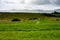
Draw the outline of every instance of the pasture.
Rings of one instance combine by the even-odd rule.
[[[4,23],[0,23],[0,40],[60,40],[60,22],[51,22],[47,21],[49,22],[44,21],[43,23],[43,21],[38,23],[37,25],[36,22],[37,21],[30,21],[28,22],[18,22]]]
[[[14,18],[12,17],[13,15],[12,16],[10,15],[10,16],[7,16],[8,14],[7,15],[4,14],[4,15],[0,16],[0,40],[60,40],[60,17],[47,17],[47,16],[37,16],[37,17],[42,18],[40,21],[38,18],[37,20],[28,20],[28,21],[23,21],[21,22],[22,21],[14,22],[9,19]],[[35,19],[36,15],[35,16],[32,16],[30,15],[31,17],[34,17]],[[8,20],[7,22],[1,20]],[[15,16],[14,17],[16,18],[16,17],[18,17],[17,15]],[[24,17],[23,15],[23,18],[27,17],[27,16]],[[56,19],[59,19],[59,20],[56,20]],[[21,15],[20,17],[22,17]],[[14,14],[14,15],[16,15]],[[5,15],[5,16],[4,15]],[[29,16],[29,15],[28,15]]]

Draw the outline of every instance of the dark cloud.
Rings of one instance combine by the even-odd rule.
[[[37,4],[41,5],[44,4],[50,4],[49,0],[38,0],[34,3]]]
[[[60,0],[35,0],[37,1],[32,3],[36,4],[40,4],[38,5],[47,4],[55,4],[60,5]]]
[[[56,4],[59,5],[60,5],[60,0],[57,0]]]

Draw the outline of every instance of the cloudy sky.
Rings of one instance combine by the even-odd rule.
[[[0,0],[0,11],[7,10],[15,10],[13,9],[20,10],[39,10],[50,11],[60,9],[60,0]]]

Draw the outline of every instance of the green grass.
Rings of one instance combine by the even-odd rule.
[[[47,22],[43,21],[45,22],[40,21],[42,22],[38,21],[30,21],[28,22],[16,22],[4,23],[0,23],[0,31],[6,31],[4,30],[9,31],[34,31],[47,30],[57,30],[55,29],[59,30],[60,28],[60,22],[49,22],[45,21]],[[38,23],[37,24],[37,22],[38,22]]]
[[[33,21],[23,22],[8,22],[10,23],[6,22],[0,22],[0,40],[60,40],[60,22],[56,21],[58,22],[48,21],[37,21],[31,20]],[[38,23],[37,24],[37,22],[38,22]]]
[[[50,31],[31,31],[27,32],[23,31],[1,31],[0,34],[0,40],[60,40],[60,30],[53,30],[55,31],[52,30]]]
[[[59,16],[60,14],[52,14],[54,15],[46,14],[41,15],[43,14],[38,14],[36,13],[37,14],[32,14],[28,13],[30,14],[26,13],[21,14],[23,13],[18,14],[20,13],[16,14],[18,13],[13,14],[15,13],[5,13],[4,11],[3,15],[1,12],[0,19],[0,40],[60,40],[60,17]],[[22,21],[20,22],[11,22],[13,18],[14,19],[15,18],[24,19],[23,22]],[[28,19],[31,18],[36,18],[36,17],[40,19],[41,20],[31,20],[29,21]],[[26,22],[24,20],[26,20],[25,18],[27,18],[27,20]],[[59,21],[56,21],[56,19],[59,19]],[[6,19],[6,22],[3,22],[5,21]],[[50,19],[51,19],[51,20],[50,21]],[[7,23],[7,21],[8,21],[8,22]],[[3,21],[2,21],[2,20],[3,20]]]

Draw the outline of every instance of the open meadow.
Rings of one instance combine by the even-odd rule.
[[[0,40],[60,40],[60,22],[55,22],[45,21],[41,21],[40,23],[40,20],[38,24],[37,25],[37,21],[31,21],[27,22],[13,22],[7,23],[9,22],[5,23],[4,22],[2,23],[1,21],[0,26]]]
[[[60,17],[52,17],[52,15],[49,15],[49,16],[48,15],[40,15],[38,14],[38,15],[36,14],[35,15],[34,14],[27,14],[25,15],[25,14],[2,14],[0,15],[0,40],[60,40]],[[20,20],[19,21],[12,21],[12,19],[17,18],[20,19],[21,17],[22,21]],[[34,19],[36,19],[36,16],[37,18],[40,18],[36,20],[28,19],[33,17]],[[58,16],[56,15],[56,16]],[[59,14],[58,14],[59,15]],[[28,15],[28,16],[27,15]],[[34,16],[33,15],[34,15]],[[38,15],[39,15],[39,16]],[[48,16],[48,17],[47,16]],[[27,20],[26,19],[27,19]]]

